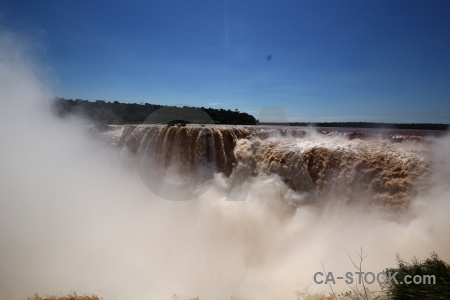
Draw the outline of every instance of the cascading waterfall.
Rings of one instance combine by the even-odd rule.
[[[426,187],[426,179],[431,167],[425,145],[427,140],[419,136],[409,136],[394,134],[381,136],[369,133],[347,132],[342,133],[326,132],[312,134],[306,130],[286,129],[269,129],[254,127],[209,126],[205,127],[195,125],[184,127],[156,125],[127,125],[118,144],[128,151],[137,155],[141,160],[138,164],[142,167],[142,158],[152,163],[146,168],[159,168],[163,173],[175,165],[177,174],[187,176],[196,176],[200,167],[205,167],[213,173],[222,173],[229,177],[236,183],[240,183],[252,177],[278,174],[288,187],[307,196],[308,203],[312,201],[320,202],[324,199],[332,199],[345,202],[368,202],[373,205],[385,208],[403,209],[407,207],[411,198],[421,192]]]
[[[190,173],[195,172],[199,165],[208,165],[212,168],[229,176],[231,174],[235,160],[233,152],[237,139],[249,136],[249,131],[245,129],[204,127],[187,127],[140,125],[130,125],[125,128],[119,143],[122,146],[126,147],[131,153],[135,153],[141,156],[150,156],[161,168],[166,168],[173,164],[177,164],[182,172]]]
[[[0,299],[26,299],[33,295],[95,294],[104,299],[300,299],[302,287],[311,287],[311,293],[329,294],[328,286],[313,283],[313,275],[325,267],[337,276],[355,270],[348,257],[361,247],[368,256],[363,263],[363,271],[376,272],[395,266],[395,252],[407,260],[414,256],[423,259],[435,250],[446,262],[450,261],[449,213],[450,137],[430,139],[409,134],[382,134],[353,129],[312,132],[304,128],[248,126],[189,125],[185,127],[169,127],[160,125],[94,126],[99,135],[86,134],[86,122],[75,119],[59,120],[47,108],[48,92],[22,48],[14,45],[14,36],[7,36],[0,45],[3,50],[0,60],[0,117],[2,138],[0,184]],[[354,204],[367,202],[386,208],[395,214]],[[333,288],[338,293],[349,289],[343,282]],[[247,201],[227,201],[230,195]],[[378,284],[369,286],[372,291],[381,289]],[[163,123],[162,112],[154,122]],[[400,213],[391,209],[409,207]],[[206,185],[207,191],[198,193]]]

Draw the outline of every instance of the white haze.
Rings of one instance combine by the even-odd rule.
[[[27,57],[27,53],[14,36],[3,33],[0,40],[0,119],[1,125],[0,168],[0,299],[25,299],[35,293],[60,295],[75,291],[82,294],[96,294],[106,299],[170,299],[173,294],[204,299],[228,299],[235,294],[244,299],[296,299],[295,291],[306,285],[317,291],[329,292],[328,287],[315,285],[312,280],[313,273],[322,270],[321,260],[328,270],[340,275],[347,271],[356,271],[347,257],[347,251],[352,254],[361,248],[368,256],[364,261],[363,270],[377,272],[394,265],[396,252],[408,260],[414,255],[424,259],[434,250],[446,261],[450,261],[450,203],[449,198],[450,138],[443,139],[434,145],[433,154],[441,167],[433,175],[434,185],[433,190],[413,202],[410,212],[396,216],[397,222],[360,207],[352,209],[335,204],[320,211],[312,207],[304,207],[291,219],[279,219],[273,204],[278,197],[296,197],[276,176],[254,179],[247,201],[226,201],[229,180],[221,175],[216,175],[209,190],[198,199],[184,202],[159,199],[148,190],[134,171],[119,166],[117,153],[88,136],[77,122],[59,120],[50,113],[47,100],[52,96],[37,75],[38,70]]]

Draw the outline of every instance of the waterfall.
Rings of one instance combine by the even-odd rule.
[[[425,148],[420,146],[424,143],[423,138],[394,135],[375,138],[374,134],[360,134],[356,132],[311,134],[304,130],[286,129],[266,129],[253,127],[223,126],[202,126],[192,125],[183,127],[156,125],[127,125],[119,141],[119,145],[139,158],[138,166],[146,175],[146,170],[158,168],[161,177],[166,176],[166,170],[171,170],[180,176],[198,180],[205,180],[215,173],[222,173],[238,184],[252,177],[276,174],[290,189],[309,194],[308,200],[319,202],[323,199],[333,199],[337,201],[350,202],[365,201],[380,207],[402,209],[407,207],[411,198],[421,192],[426,186],[426,179],[430,171],[431,165]],[[420,143],[416,148],[410,141]],[[161,183],[153,178],[151,182]]]

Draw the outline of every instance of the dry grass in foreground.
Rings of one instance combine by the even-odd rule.
[[[74,291],[74,293],[66,295],[67,296],[48,296],[42,297],[37,294],[36,294],[32,297],[27,298],[27,300],[99,300],[103,299],[95,295],[87,296],[81,296],[77,295]]]

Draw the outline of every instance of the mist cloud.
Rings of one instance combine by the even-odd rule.
[[[280,218],[273,212],[271,203],[282,197],[297,197],[276,175],[253,179],[247,201],[226,201],[231,180],[217,173],[209,184],[210,188],[196,200],[175,202],[158,198],[145,187],[136,171],[121,167],[119,152],[93,140],[75,120],[62,121],[52,115],[47,104],[51,94],[41,79],[39,69],[26,53],[24,43],[11,34],[2,33],[0,40],[0,126],[2,142],[0,148],[0,299],[23,299],[34,294],[94,293],[106,299],[169,299],[174,293],[211,299],[226,299],[237,294],[243,299],[296,299],[295,291],[301,288],[300,282],[312,286],[312,275],[321,269],[321,259],[329,271],[337,272],[353,271],[347,252],[353,253],[361,247],[367,255],[365,270],[376,272],[395,264],[395,252],[408,259],[414,255],[422,259],[434,250],[445,260],[450,261],[449,214],[450,209],[448,180],[450,167],[450,139],[446,137],[434,144],[430,154],[437,163],[432,179],[432,189],[414,200],[410,210],[394,218],[366,209],[334,204],[318,209],[312,206],[301,208],[291,219]],[[324,287],[311,286],[315,290],[328,290]]]

